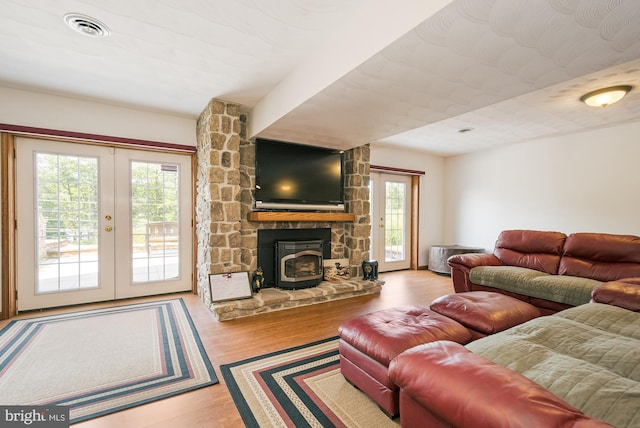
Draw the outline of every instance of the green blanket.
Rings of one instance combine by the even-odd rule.
[[[640,427],[640,314],[613,306],[593,303],[569,309],[550,316],[538,318],[500,333],[478,340],[467,345],[468,349],[529,378],[589,416],[603,420],[617,427]]]

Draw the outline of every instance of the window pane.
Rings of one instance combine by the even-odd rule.
[[[98,235],[97,231],[98,217],[97,188],[98,190],[98,158],[45,153],[36,153],[36,173],[35,188],[37,212],[36,221],[36,234],[38,258],[36,293],[52,293],[68,290],[94,288],[98,287]]]
[[[405,214],[404,210],[406,198],[406,184],[399,182],[386,182],[385,234],[385,262],[401,261],[406,259],[405,250]]]
[[[131,255],[133,270],[132,279],[134,283],[150,282],[178,278],[179,274],[179,252],[180,238],[178,230],[179,218],[178,200],[179,201],[178,181],[179,166],[175,164],[164,164],[148,162],[132,161],[131,166],[132,248]]]

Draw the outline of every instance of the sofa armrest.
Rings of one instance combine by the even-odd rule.
[[[497,257],[491,253],[467,253],[450,256],[447,262],[451,269],[451,275],[454,288],[457,293],[472,291],[471,287],[471,283],[469,279],[469,273],[472,268],[478,266],[500,266],[501,263]]]
[[[611,427],[611,425],[590,418],[539,385],[516,372],[496,364],[478,355],[472,353],[461,345],[448,341],[439,341],[414,347],[398,355],[389,365],[389,377],[400,387],[402,392],[444,422],[453,426],[510,427]]]
[[[640,277],[623,279],[607,282],[596,288],[592,293],[592,302],[601,303],[617,306],[636,312],[640,312]]]

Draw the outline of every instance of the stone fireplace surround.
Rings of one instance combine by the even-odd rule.
[[[354,215],[354,221],[249,221],[248,216],[254,209],[253,189],[255,184],[255,142],[246,139],[246,116],[241,110],[241,106],[214,99],[207,106],[201,114],[197,124],[197,160],[195,213],[197,250],[196,265],[198,294],[205,305],[212,307],[209,286],[209,274],[240,272],[253,272],[257,267],[257,230],[265,229],[331,228],[331,258],[349,259],[352,278],[362,277],[361,262],[369,257],[370,226],[369,203],[369,144],[346,151],[345,162],[345,211]]]

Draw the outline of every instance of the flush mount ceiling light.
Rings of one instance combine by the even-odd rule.
[[[632,86],[626,85],[621,85],[601,89],[590,92],[580,97],[580,101],[584,102],[587,105],[593,107],[605,107],[622,99],[632,88]]]
[[[69,13],[64,16],[65,23],[72,29],[84,35],[96,38],[106,37],[110,35],[110,30],[106,25],[94,18],[85,15],[74,13]]]

